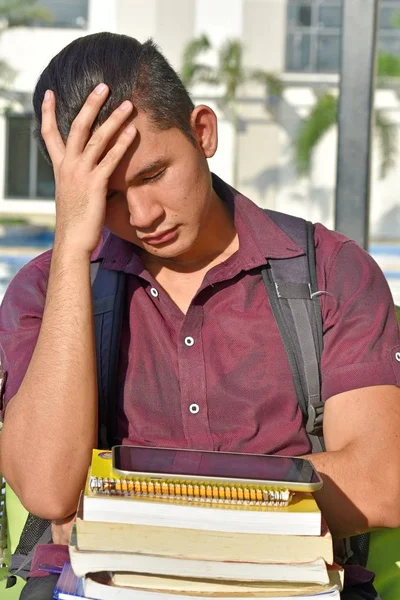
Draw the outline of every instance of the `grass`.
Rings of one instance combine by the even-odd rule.
[[[28,225],[28,221],[26,219],[17,217],[0,217],[0,225]]]

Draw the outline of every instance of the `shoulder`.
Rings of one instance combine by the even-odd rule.
[[[23,277],[31,273],[37,276],[40,272],[47,280],[49,273],[50,268],[52,253],[52,248],[38,255],[31,260],[23,266],[17,274],[15,278]]]
[[[46,293],[50,267],[52,250],[49,250],[33,259],[21,268],[11,281],[7,288],[0,310],[0,321],[4,322],[4,319],[12,313],[14,314],[23,310],[29,311],[30,307],[33,311],[41,305],[43,307],[45,297]]]
[[[0,405],[4,406],[19,388],[34,350],[41,325],[45,302],[51,257],[51,250],[36,257],[24,266],[15,276],[9,284],[0,308],[0,360],[4,376],[0,397]]]
[[[359,388],[380,385],[400,385],[400,364],[396,359],[399,348],[399,331],[392,296],[386,279],[380,268],[371,256],[355,242],[336,232],[329,231],[321,225],[315,225],[315,236],[318,288],[322,293],[320,297],[323,320],[324,340],[324,350],[322,358],[322,368],[323,374],[322,391],[324,399]]]
[[[316,260],[327,268],[333,263],[337,255],[345,246],[349,245],[356,250],[361,250],[364,252],[358,244],[343,234],[329,229],[320,223],[314,223],[314,239],[316,251]]]
[[[391,301],[391,295],[385,278],[379,266],[367,251],[355,242],[339,232],[332,231],[317,222],[314,231],[314,236],[316,252],[316,264],[318,280],[320,289],[332,291],[337,301],[355,292],[356,289],[363,289],[369,285],[377,289],[380,300]],[[371,302],[375,299],[371,298]]]
[[[1,307],[11,301],[9,300],[19,294],[28,293],[34,290],[47,288],[47,284],[49,276],[52,250],[49,250],[35,257],[21,267],[8,284]]]

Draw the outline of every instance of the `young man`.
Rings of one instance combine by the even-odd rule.
[[[104,268],[124,271],[129,275],[119,360],[119,388],[116,441],[142,445],[306,456],[311,450],[282,341],[262,282],[261,269],[271,258],[289,259],[303,252],[260,208],[208,172],[207,160],[217,149],[217,119],[210,107],[194,106],[174,71],[149,41],[143,45],[131,38],[105,33],[77,39],[54,58],[41,76],[34,95],[35,114],[42,131],[39,140],[53,163],[56,185],[56,226],[54,248],[24,267],[9,286],[0,314],[1,358],[5,375],[2,396],[6,414],[0,439],[1,467],[7,480],[30,512],[54,522],[54,540],[63,542],[84,481],[93,447],[97,444],[97,397],[94,338],[89,267],[92,260],[102,257]],[[318,280],[324,327],[324,347],[322,359],[322,395],[325,402],[324,434],[327,451],[310,457],[325,480],[317,499],[333,532],[339,538],[378,527],[397,527],[400,521],[400,342],[392,299],[383,275],[367,253],[341,235],[316,224],[315,235]],[[370,582],[346,590],[344,598],[375,598]],[[31,578],[22,597],[34,598],[36,581]]]

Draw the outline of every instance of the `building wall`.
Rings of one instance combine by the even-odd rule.
[[[250,68],[260,68],[283,76],[285,63],[287,0],[177,0],[90,0],[87,30],[40,28],[22,28],[5,32],[0,38],[0,54],[18,71],[13,89],[26,94],[12,104],[13,110],[24,111],[40,72],[57,52],[75,38],[93,32],[107,30],[131,35],[143,41],[152,36],[175,68],[180,70],[183,46],[194,37],[206,32],[215,48],[229,38],[240,38],[244,43],[246,65]],[[333,226],[333,203],[336,161],[336,130],[328,132],[315,152],[310,178],[299,179],[293,165],[293,142],[302,117],[308,114],[316,100],[316,83],[319,87],[325,78],[317,75],[299,77],[303,84],[295,86],[295,78],[285,75],[288,84],[282,97],[278,102],[266,103],[263,89],[256,85],[246,85],[239,105],[241,118],[240,129],[236,139],[229,117],[218,103],[218,91],[200,87],[192,90],[195,102],[208,102],[219,116],[219,152],[210,162],[211,168],[230,183],[234,181],[235,148],[237,149],[238,187],[260,205],[320,220],[329,226]],[[377,145],[374,157],[373,195],[371,213],[373,235],[385,238],[400,237],[400,211],[397,190],[397,169],[393,169],[385,180],[378,179],[379,149]],[[6,150],[5,115],[0,117],[0,213],[54,213],[54,203],[46,200],[4,199],[5,160]],[[395,123],[399,123],[400,105],[396,95],[389,90],[380,90],[377,95],[377,106]],[[216,52],[209,52],[208,60],[215,64]],[[328,88],[333,78],[326,78]]]

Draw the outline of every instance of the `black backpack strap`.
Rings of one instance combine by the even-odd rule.
[[[109,449],[114,442],[116,408],[114,404],[117,400],[118,368],[119,346],[125,296],[126,273],[119,271],[113,271],[102,268],[101,262],[93,262],[91,266],[91,274],[96,352],[98,390],[99,430],[99,448]]]
[[[117,399],[117,377],[120,333],[121,329],[124,304],[126,273],[103,269],[100,261],[90,264],[95,335],[99,410],[99,448],[110,448],[113,441],[116,411],[115,403]],[[28,514],[16,551],[11,557],[9,572],[13,575],[9,576],[9,588],[15,583],[15,574],[25,579],[30,570],[34,551],[37,544],[51,542],[51,522]]]
[[[274,316],[281,334],[291,368],[298,401],[305,419],[306,429],[311,441],[314,452],[324,450],[322,427],[324,405],[321,398],[320,362],[323,344],[322,333],[322,318],[318,293],[315,261],[314,230],[313,225],[299,218],[272,211],[266,211],[269,217],[304,251],[303,255],[287,259],[269,259],[267,264],[261,271]]]
[[[315,255],[314,228],[312,224],[301,219],[273,211],[265,210],[271,219],[304,251],[304,255],[288,259],[270,259],[262,274],[273,312],[285,346],[293,376],[298,401],[303,413],[313,452],[325,451],[322,428],[324,407],[320,393],[320,364],[323,346],[322,316],[317,283]],[[368,557],[370,535],[367,533],[344,540],[346,562],[366,566]]]

